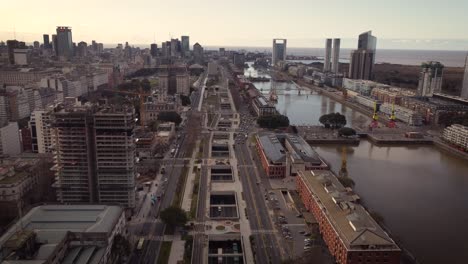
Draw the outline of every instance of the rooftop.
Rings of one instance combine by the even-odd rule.
[[[393,240],[389,236],[376,222],[369,214],[364,207],[357,203],[359,197],[349,188],[345,188],[331,171],[325,170],[320,171],[300,171],[298,177],[302,178],[312,193],[314,198],[343,242],[347,249],[356,250],[369,250],[376,249],[380,250],[384,249],[389,250],[400,250]]]
[[[109,234],[114,228],[122,214],[123,210],[117,206],[93,205],[46,205],[36,207],[31,210],[19,221],[0,237],[0,248],[17,244],[23,241],[33,233],[36,235],[36,241],[43,241],[33,259],[16,261],[12,260],[5,261],[1,263],[43,263],[54,251],[58,244],[66,238],[68,232],[81,233],[102,233]],[[93,258],[99,257],[100,247],[94,247],[93,252]],[[91,250],[87,248],[80,251],[80,258],[84,257],[85,252]],[[88,258],[86,262],[73,262],[76,263],[91,263]],[[22,234],[18,235],[18,230],[22,230]],[[70,250],[68,254],[73,253]]]
[[[257,137],[261,144],[264,152],[267,157],[271,162],[275,163],[286,162],[286,150],[283,144],[287,141],[292,148],[293,152],[294,159],[299,157],[306,162],[309,162],[318,165],[322,164],[322,161],[318,155],[306,141],[300,137],[292,134],[281,133],[279,134],[268,132],[259,133]]]

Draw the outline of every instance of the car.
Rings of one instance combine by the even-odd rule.
[[[305,234],[305,231],[300,231],[299,234]]]
[[[311,233],[305,233],[304,236],[311,236]]]

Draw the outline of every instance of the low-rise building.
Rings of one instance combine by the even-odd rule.
[[[123,209],[117,206],[93,205],[45,205],[33,208],[15,224],[8,229],[0,238],[0,263],[30,264],[47,263],[53,264],[68,263],[113,263],[114,259],[111,251],[115,235],[120,234],[125,236],[126,232],[125,226],[126,222]]]
[[[399,88],[394,87],[390,87],[384,88],[378,87],[373,89],[372,88],[371,97],[380,101],[384,103],[388,103],[392,104],[393,103],[400,106],[402,98],[408,96],[415,96],[415,92]]]
[[[160,144],[168,144],[175,135],[175,123],[171,122],[166,122],[168,123],[163,123],[159,124],[158,128],[157,137],[157,142]]]
[[[256,96],[252,101],[252,105],[255,112],[257,116],[269,116],[277,114],[277,111],[275,106],[268,103],[267,99],[263,96]]]
[[[328,167],[306,141],[300,137],[292,134],[280,134],[265,132],[256,135],[256,148],[260,158],[262,166],[268,176],[274,178],[282,178],[286,176],[297,174],[297,171],[307,169],[327,169]]]
[[[345,188],[331,171],[327,170],[318,171],[304,170],[299,172],[296,181],[297,190],[307,210],[311,212],[317,220],[320,232],[328,248],[336,263],[341,264],[364,263],[381,263],[396,264],[400,263],[401,250],[397,245],[370,215],[363,206],[358,203],[359,197],[349,188]]]
[[[442,136],[444,140],[466,151],[468,151],[468,127],[458,124],[454,124],[444,129]]]
[[[359,95],[359,94],[353,97],[352,97],[355,102],[364,106],[368,108],[374,109],[374,107],[377,107],[377,111],[378,110],[381,104],[381,102],[372,98],[365,96]]]
[[[396,119],[397,119],[411,126],[420,126],[424,123],[423,122],[422,116],[418,113],[414,111],[404,107],[390,104],[389,103],[385,103],[381,105],[380,106],[380,111],[388,115],[391,115],[393,111],[394,112]]]

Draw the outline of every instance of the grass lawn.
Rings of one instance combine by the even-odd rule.
[[[167,264],[169,260],[170,253],[172,244],[172,241],[163,241],[161,247],[159,257],[157,263],[160,264]]]

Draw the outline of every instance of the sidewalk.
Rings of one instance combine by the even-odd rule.
[[[190,166],[189,168],[185,186],[184,191],[181,208],[186,212],[190,212],[191,207],[193,190],[195,177],[196,173],[193,170],[194,165],[195,167],[194,161],[198,152],[201,142],[200,140],[197,140],[195,146],[189,165]]]
[[[179,261],[183,261],[185,249],[185,240],[181,240],[181,239],[180,235],[175,235],[174,237],[173,235],[171,250],[168,262],[170,264],[175,264],[179,262]]]

